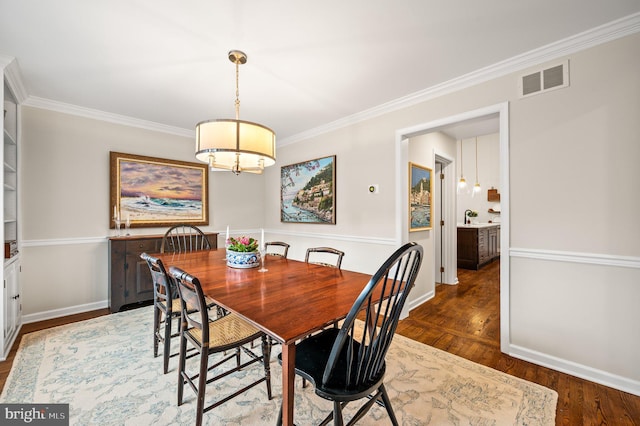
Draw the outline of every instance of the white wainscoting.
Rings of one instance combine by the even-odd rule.
[[[635,306],[640,299],[640,258],[631,256],[619,256],[604,254],[518,248],[511,248],[509,252],[511,275],[510,303],[511,339],[506,352],[511,356],[594,382],[640,396],[640,372],[637,361],[640,357],[640,310]]]

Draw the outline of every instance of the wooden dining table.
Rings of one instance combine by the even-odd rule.
[[[167,269],[172,266],[177,267],[198,278],[205,294],[225,309],[238,314],[281,344],[282,350],[282,375],[283,425],[293,425],[295,364],[295,342],[345,317],[359,294],[370,279],[370,275],[287,259],[277,256],[267,256],[265,262],[266,272],[259,272],[258,268],[238,269],[226,266],[226,249],[213,250],[174,254],[166,253],[152,255],[161,259]]]

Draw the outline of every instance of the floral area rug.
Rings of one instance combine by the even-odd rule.
[[[162,357],[154,358],[152,350],[152,311],[150,306],[133,310],[31,333],[24,336],[0,399],[1,403],[69,403],[70,425],[192,425],[195,420],[195,394],[186,386],[184,405],[177,407],[177,356],[170,360],[170,372],[162,374]],[[386,386],[399,422],[403,425],[554,425],[557,400],[557,392],[541,386],[480,365],[400,336],[396,335],[387,356]],[[204,425],[275,425],[281,398],[281,368],[276,359],[280,350],[278,345],[273,347],[271,364],[273,399],[268,401],[264,383],[204,414]],[[318,424],[331,410],[331,403],[315,395],[312,384],[302,389],[301,378],[296,378],[294,419],[298,425]],[[245,370],[228,377],[207,387],[207,402],[240,388],[247,377],[262,374],[261,365],[255,364]],[[358,425],[389,425],[390,421],[384,408],[375,405]],[[355,405],[345,408],[345,421],[359,408]],[[197,365],[197,357],[188,360]]]

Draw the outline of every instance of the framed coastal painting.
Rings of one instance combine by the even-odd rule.
[[[281,167],[281,222],[328,224],[336,224],[336,189],[335,185],[336,179],[336,155],[301,162]]]
[[[410,225],[409,232],[428,230],[432,229],[432,215],[433,217],[432,202],[433,185],[432,178],[432,169],[409,162],[409,221]]]
[[[114,152],[110,152],[110,227],[114,228],[117,219],[123,227],[128,222],[131,227],[160,227],[178,224],[209,225],[208,206],[208,172],[206,164],[194,163]]]

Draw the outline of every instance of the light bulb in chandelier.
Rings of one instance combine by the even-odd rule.
[[[478,176],[478,155],[477,140],[477,136],[475,139],[475,154],[476,152],[475,161],[475,166],[476,166],[475,170],[476,178],[475,183],[473,189],[472,196],[474,196],[479,195],[481,191],[481,187],[479,183]]]
[[[460,179],[458,183],[458,190],[461,190],[466,188],[467,184],[465,179],[463,175],[463,157],[462,144],[462,140],[460,140],[460,168],[461,174]]]
[[[479,195],[481,191],[481,187],[479,183],[477,181],[474,185],[472,195],[473,196]]]

